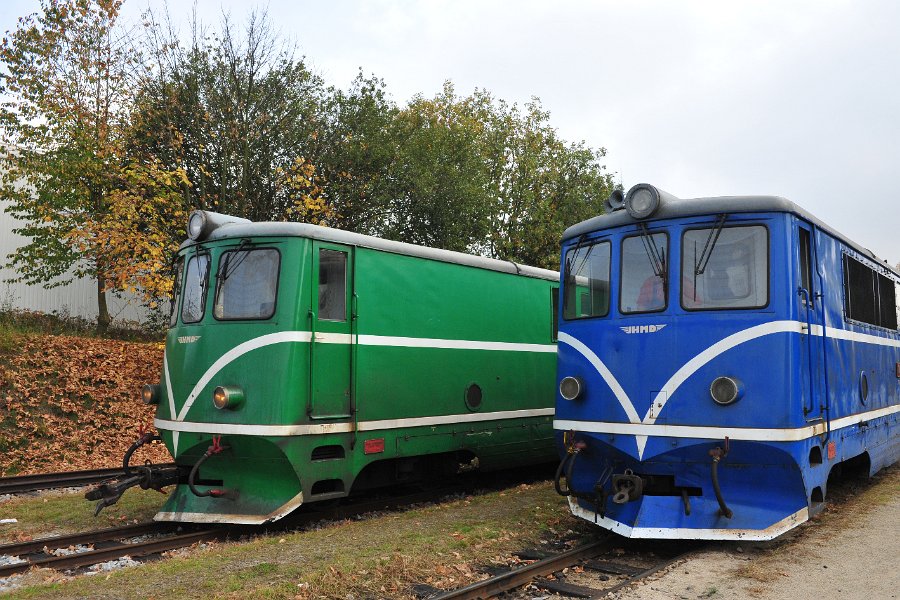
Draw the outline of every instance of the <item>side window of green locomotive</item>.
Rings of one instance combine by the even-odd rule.
[[[280,267],[280,252],[270,247],[260,249],[241,249],[225,252],[220,256],[217,278],[217,288],[215,296],[214,317],[219,320],[263,320],[271,318],[275,313]]]
[[[197,254],[190,257],[184,272],[185,283],[182,302],[181,317],[183,323],[187,324],[199,322],[203,317],[208,286],[209,254]]]
[[[347,253],[323,248],[319,252],[318,318],[322,320],[339,321],[346,321],[346,271]]]
[[[169,327],[174,327],[177,322],[178,315],[177,308],[181,296],[184,266],[184,259],[179,257],[175,265],[174,274],[175,274],[170,307]]]

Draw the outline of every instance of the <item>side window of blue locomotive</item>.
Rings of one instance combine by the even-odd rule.
[[[563,316],[566,320],[605,316],[609,313],[610,295],[610,243],[606,241],[587,245],[582,245],[567,251],[564,265]]]
[[[182,302],[181,315],[182,322],[186,324],[195,323],[202,320],[205,309],[206,294],[208,283],[208,275],[210,258],[208,254],[197,254],[189,257],[184,273],[185,282]]]
[[[219,259],[218,287],[215,296],[214,315],[217,320],[262,320],[271,318],[275,313],[280,266],[280,253],[274,248],[250,249],[240,249],[223,253]]]
[[[768,230],[762,226],[734,226],[723,228],[717,238],[715,231],[710,228],[686,230],[682,240],[682,264],[681,303],[684,308],[690,310],[703,310],[761,308],[768,304]]]
[[[665,310],[667,303],[667,275],[668,237],[667,233],[655,233],[647,236],[636,236],[625,238],[622,242],[622,249],[619,304],[621,313],[639,313]]]
[[[170,313],[169,326],[173,327],[176,325],[178,317],[178,303],[181,297],[184,267],[184,261],[183,256],[177,259],[174,271],[175,275],[170,306]]]

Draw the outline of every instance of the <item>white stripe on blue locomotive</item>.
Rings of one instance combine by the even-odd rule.
[[[570,420],[554,420],[554,428],[563,431],[573,430],[587,432],[635,435],[638,459],[643,457],[648,436],[712,439],[723,439],[771,441],[797,441],[826,433],[827,424],[823,423],[795,428],[709,427],[666,425],[654,425],[666,405],[681,385],[700,368],[730,349],[751,340],[778,333],[807,333],[807,324],[796,321],[784,320],[764,323],[737,332],[715,343],[693,357],[678,369],[662,387],[644,416],[640,419],[634,404],[615,376],[599,357],[583,342],[564,332],[559,333],[558,341],[573,348],[589,362],[607,385],[627,416],[629,423]],[[900,340],[845,330],[826,328],[828,338],[833,339],[900,348]],[[830,431],[900,412],[900,403],[889,407],[866,411],[834,420],[830,425]],[[823,336],[823,328],[818,325],[812,325],[812,336]]]

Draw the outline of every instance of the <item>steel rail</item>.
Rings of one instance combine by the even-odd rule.
[[[121,468],[102,469],[48,473],[0,478],[0,494],[10,494],[56,488],[82,486],[103,481],[109,479],[123,476],[125,471]],[[159,464],[162,467],[173,467],[174,463]]]
[[[607,538],[563,552],[502,574],[438,596],[432,600],[485,600],[530,582],[536,578],[553,573],[580,561],[598,555],[613,545],[612,538]]]
[[[205,530],[163,538],[130,544],[125,543],[117,544],[107,548],[93,550],[62,556],[52,556],[44,558],[38,558],[24,562],[7,565],[0,567],[0,577],[4,577],[29,570],[33,567],[59,569],[70,569],[83,567],[128,556],[133,557],[141,557],[187,546],[199,542],[218,538],[226,535],[227,530]]]
[[[103,541],[121,539],[151,533],[158,533],[175,528],[177,524],[151,522],[143,523],[60,536],[52,536],[29,541],[0,545],[0,555],[17,556],[41,551],[45,548],[52,549],[64,548],[72,545],[87,544]]]

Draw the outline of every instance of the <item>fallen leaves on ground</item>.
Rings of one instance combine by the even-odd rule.
[[[162,344],[67,336],[22,334],[18,336],[19,350],[0,361],[0,451],[5,459],[0,464],[0,474],[9,475],[113,467],[119,466],[124,453],[139,435],[140,429],[152,427],[153,407],[140,403],[139,394],[143,384],[158,382],[163,351]],[[156,443],[137,451],[132,460],[135,465],[144,461],[166,462],[170,459],[164,445]]]

